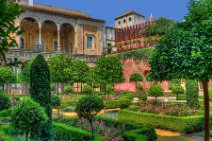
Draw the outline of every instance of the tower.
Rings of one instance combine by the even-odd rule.
[[[154,18],[152,12],[149,18],[149,20],[151,23],[154,22]]]

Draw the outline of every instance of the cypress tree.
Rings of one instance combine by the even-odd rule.
[[[32,64],[30,68],[30,94],[32,99],[37,102],[44,108],[46,113],[47,113],[48,119],[47,123],[45,124],[41,127],[33,130],[31,134],[31,137],[34,139],[45,141],[51,140],[51,136],[52,120],[51,101],[51,97],[50,78],[50,73],[47,62],[46,62],[44,58],[40,53],[36,58]]]

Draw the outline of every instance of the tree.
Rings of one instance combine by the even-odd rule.
[[[171,89],[173,94],[176,94],[177,99],[178,99],[178,95],[181,94],[185,93],[184,92],[184,89],[183,88],[180,84],[176,83],[172,85],[172,89]]]
[[[92,92],[92,87],[90,85],[86,84],[85,86],[84,84],[83,91],[84,93],[91,94]]]
[[[11,118],[12,125],[17,129],[21,130],[25,132],[25,136],[26,136],[25,140],[28,141],[28,136],[31,131],[32,133],[32,129],[38,128],[45,124],[47,122],[48,118],[46,114],[44,109],[38,103],[33,101],[32,99],[26,98],[24,99],[22,99],[18,105],[14,108]]]
[[[61,101],[60,98],[58,96],[54,96],[54,94],[51,98],[52,104],[52,108],[54,108],[58,110],[58,119],[60,116],[60,112],[59,114],[60,110]]]
[[[16,81],[16,77],[13,71],[8,67],[0,67],[0,75],[1,73],[0,78],[0,83],[15,83]]]
[[[148,26],[142,30],[142,34],[147,34],[149,36],[159,35],[163,35],[169,32],[175,27],[177,26],[177,22],[174,21],[163,17],[160,18],[153,23],[152,25]]]
[[[94,139],[93,124],[93,120],[94,116],[96,116],[98,112],[100,112],[104,107],[104,105],[102,99],[97,96],[93,96],[89,95],[90,96],[86,96],[80,99],[78,103],[77,102],[76,111],[77,113],[80,118],[84,118],[88,120],[90,124],[92,132],[92,136]]]
[[[30,72],[30,92],[31,98],[37,102],[44,108],[46,113],[47,113],[48,118],[48,122],[40,128],[34,129],[33,130],[32,134],[32,138],[36,138],[37,137],[43,140],[50,140],[51,138],[52,119],[51,100],[51,96],[50,77],[50,72],[47,64],[44,58],[41,54],[39,54],[31,65]]]
[[[69,70],[69,72],[66,70],[72,68],[73,63],[72,60],[71,56],[64,55],[60,54],[54,54],[52,55],[51,55],[48,61],[49,69],[50,67],[51,76],[51,80],[56,83],[66,83],[73,82],[73,74],[72,70],[71,73]]]
[[[187,105],[192,108],[198,108],[199,106],[199,99],[198,101],[199,95],[198,95],[199,93],[199,88],[198,81],[196,80],[186,80],[186,93]]]
[[[131,75],[130,78],[130,82],[136,82],[136,86],[137,86],[137,82],[139,82],[143,81],[143,79],[142,75],[138,73],[135,73]]]
[[[9,97],[5,94],[0,92],[0,111],[3,110],[9,109],[11,106],[11,101]]]
[[[210,111],[208,89],[208,82],[212,75],[212,62],[210,61],[212,57],[212,42],[211,38],[212,34],[212,0],[190,0],[189,7],[188,5],[189,12],[185,18],[184,22],[178,25],[178,27],[169,33],[162,37],[158,44],[156,52],[153,57],[152,61],[150,63],[152,68],[151,72],[154,78],[154,79],[162,81],[162,80],[181,79],[181,78],[188,79],[195,79],[203,83],[203,88],[204,92],[205,122],[205,141],[210,141],[210,134],[209,113]]]
[[[124,78],[123,77],[123,70],[122,65],[118,56],[113,56],[111,57],[105,57],[99,58],[96,62],[96,67],[94,68],[94,72],[98,78],[98,80],[100,83],[103,90],[104,92],[106,88],[106,84],[113,84],[121,82],[123,82]]]
[[[157,97],[165,95],[164,94],[164,92],[162,88],[159,84],[153,84],[152,86],[151,84],[149,91],[148,89],[148,94],[151,96],[155,97],[155,102],[157,102]]]
[[[9,49],[9,47],[13,47],[13,46],[17,45],[16,42],[15,37],[16,37],[22,33],[19,31],[19,27],[14,24],[15,20],[18,19],[19,15],[23,12],[18,4],[13,3],[9,0],[0,0],[0,36],[0,58],[1,56],[4,60],[5,62],[6,58],[5,54]]]

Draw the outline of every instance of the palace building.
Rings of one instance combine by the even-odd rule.
[[[17,56],[23,60],[27,60],[41,52],[47,59],[51,54],[56,53],[62,53],[71,55],[75,58],[88,61],[94,61],[96,57],[100,56],[102,54],[103,44],[103,32],[105,21],[97,19],[91,17],[87,14],[79,11],[72,10],[59,8],[51,6],[36,4],[33,3],[33,0],[30,0],[27,2],[20,0],[16,1],[25,12],[21,14],[19,18],[14,23],[19,26],[23,32],[22,35],[16,38],[18,46],[10,50],[8,57]]]

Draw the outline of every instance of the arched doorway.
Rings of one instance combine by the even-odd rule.
[[[52,22],[54,21],[47,20],[43,22],[42,27],[42,41],[43,51],[48,51],[52,52],[53,50],[53,52],[58,50],[58,42],[57,27],[56,23]]]
[[[38,22],[34,19],[30,17],[28,17],[24,18],[21,22],[21,26],[20,24],[21,29],[23,32],[20,38],[20,48],[24,50],[33,51],[35,50],[36,39],[37,39],[39,35],[38,36],[38,31],[39,27],[38,26]]]
[[[67,53],[72,53],[74,45],[74,27],[71,25],[67,23],[65,23],[61,25],[61,30],[60,34],[61,40],[61,50]]]

